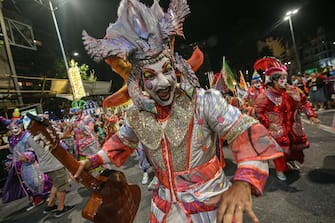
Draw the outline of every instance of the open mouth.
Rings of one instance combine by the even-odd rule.
[[[172,87],[166,87],[168,88],[162,89],[157,91],[157,94],[161,100],[165,101],[169,99],[170,98],[171,88]]]

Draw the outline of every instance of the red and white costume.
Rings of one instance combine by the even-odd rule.
[[[172,52],[167,41],[173,35],[183,35],[181,28],[185,16],[190,12],[186,1],[173,1],[167,13],[163,12],[157,1],[149,8],[138,1],[132,0],[124,0],[120,3],[118,20],[108,28],[105,38],[97,40],[84,33],[84,37],[86,48],[96,60],[106,60],[113,68],[120,67],[120,59],[128,56],[132,66],[129,72],[122,73],[129,76],[128,85],[128,91],[134,106],[126,111],[124,122],[116,134],[107,140],[102,149],[96,154],[88,158],[92,168],[102,164],[111,162],[117,166],[122,165],[141,143],[148,159],[153,166],[155,174],[159,181],[153,194],[150,217],[150,223],[162,222],[167,223],[183,222],[204,223],[216,222],[218,213],[216,205],[211,206],[205,203],[219,197],[232,188],[245,183],[237,182],[231,184],[224,172],[216,154],[216,137],[225,138],[238,164],[233,180],[247,182],[251,185],[254,195],[261,195],[268,176],[268,164],[267,160],[276,158],[283,155],[279,146],[270,135],[266,128],[255,119],[247,115],[242,114],[236,107],[229,105],[218,90],[211,89],[205,90],[199,87],[198,80],[191,67],[183,58]],[[239,190],[239,194],[250,194],[249,190]],[[177,85],[177,72],[181,82]],[[123,72],[128,69],[118,69]],[[220,203],[225,202],[220,199]]]
[[[298,161],[303,164],[304,160],[304,155],[303,150],[310,146],[309,142],[303,129],[303,124],[301,120],[301,112],[305,113],[308,118],[317,117],[316,113],[313,110],[304,93],[298,88],[294,86],[286,84],[286,88],[281,89],[277,89],[272,86],[268,86],[266,90],[256,98],[255,113],[259,121],[267,128],[268,128],[271,134],[282,148],[285,154],[285,157],[281,157],[274,160],[276,171],[287,171],[288,167],[286,163],[288,161]],[[266,74],[269,76],[273,75],[278,72],[283,72],[283,68],[270,68]]]

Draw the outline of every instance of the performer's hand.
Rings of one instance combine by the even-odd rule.
[[[80,180],[79,178],[80,174],[84,171],[84,169],[88,170],[91,165],[90,161],[87,159],[83,160],[78,161],[79,165],[79,166],[74,176],[73,175],[74,179],[79,180]]]
[[[241,181],[236,181],[228,190],[221,195],[221,198],[218,204],[217,223],[231,223],[235,219],[235,223],[243,223],[243,213],[245,212],[249,217],[253,223],[260,223],[252,208],[251,186],[249,183]]]
[[[309,119],[312,124],[316,125],[320,124],[320,120],[318,118],[312,117]]]

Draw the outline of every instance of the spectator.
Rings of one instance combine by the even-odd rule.
[[[41,171],[45,172],[49,176],[53,183],[47,205],[43,212],[44,214],[48,214],[54,212],[54,216],[58,218],[62,216],[74,208],[74,206],[69,206],[65,204],[66,193],[69,188],[69,181],[68,172],[63,165],[59,160],[55,158],[49,150],[49,148],[43,146],[43,142],[39,141],[42,139],[38,136],[28,138],[29,142],[32,146],[38,158],[40,166]],[[57,199],[57,205],[55,204]]]
[[[319,76],[316,72],[314,72],[311,74],[311,78],[307,83],[307,85],[309,89],[309,99],[310,101],[313,105],[314,110],[324,111],[325,103],[327,100],[325,93],[325,83],[324,79]]]

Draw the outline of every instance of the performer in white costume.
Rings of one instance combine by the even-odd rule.
[[[268,176],[268,160],[284,155],[279,146],[269,134],[266,128],[250,116],[244,115],[236,108],[228,104],[219,91],[213,89],[205,90],[199,87],[198,80],[187,61],[173,51],[171,43],[175,35],[183,36],[182,26],[185,16],[191,13],[186,0],[172,0],[166,14],[156,0],[150,8],[136,0],[121,0],[118,12],[118,20],[109,26],[104,39],[96,39],[84,33],[83,39],[87,50],[96,61],[104,60],[127,79],[128,93],[135,106],[126,112],[124,124],[104,145],[102,150],[81,163],[76,176],[84,169],[90,169],[102,164],[111,162],[117,166],[121,166],[136,149],[139,142],[143,145],[143,149],[152,164],[159,182],[153,193],[150,217],[150,222],[190,222],[199,223],[243,221],[243,213],[246,213],[253,222],[259,222],[252,208],[252,194],[261,195]],[[228,180],[216,156],[215,140],[217,136],[225,137],[238,165],[232,183]]]

